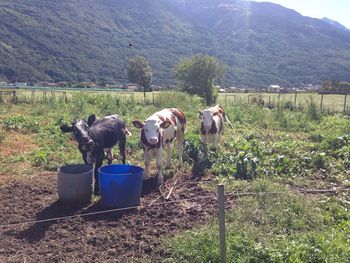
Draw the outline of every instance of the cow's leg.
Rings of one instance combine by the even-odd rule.
[[[99,195],[99,180],[98,169],[102,166],[104,157],[104,155],[102,155],[98,157],[95,164],[94,173],[95,184],[94,189],[94,193],[95,195]]]
[[[219,134],[213,134],[212,137],[212,141],[211,150],[214,150],[214,152],[217,148],[219,140]]]
[[[106,148],[105,151],[107,155],[108,164],[112,164],[113,158],[113,149],[111,148]]]
[[[206,144],[207,142],[207,136],[208,135],[204,134],[205,135],[201,134],[201,142],[202,144]]]
[[[157,151],[157,158],[156,162],[157,170],[158,180],[158,184],[162,184],[163,182],[162,164],[163,158],[163,150],[161,146]]]
[[[183,157],[183,147],[184,139],[184,135],[182,132],[177,138],[177,146],[178,156],[179,164],[182,164],[183,162],[182,155]]]
[[[126,157],[125,150],[126,146],[125,148],[126,142],[126,136],[123,136],[125,137],[121,139],[118,144],[119,144],[120,157],[123,164],[125,164]]]
[[[220,132],[218,135],[218,141],[217,139],[218,144],[220,144],[223,133],[223,130],[221,134]]]
[[[207,153],[207,135],[205,135],[201,134],[201,139],[200,150],[199,148],[200,152],[199,153],[202,159]]]
[[[149,152],[146,148],[144,152],[144,156],[145,168],[143,174],[143,179],[146,180],[150,178],[148,173],[151,159],[152,156],[150,152]]]
[[[172,143],[167,143],[166,145],[167,157],[166,164],[166,168],[170,168],[171,166],[172,149],[172,145],[173,147]]]

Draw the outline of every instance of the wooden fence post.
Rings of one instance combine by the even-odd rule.
[[[35,89],[33,89],[31,93],[31,101],[33,105],[35,102]]]
[[[344,106],[343,111],[345,114],[346,110],[347,98],[347,94],[345,94],[344,102]]]
[[[294,108],[296,108],[297,96],[297,91],[295,92],[294,103]]]
[[[278,107],[280,104],[280,99],[281,93],[279,91],[278,96]]]
[[[13,91],[12,94],[12,103],[16,103],[17,99],[16,95],[16,91]]]
[[[218,201],[218,205],[219,231],[220,247],[220,251],[221,263],[225,263],[227,262],[226,249],[226,240],[225,221],[225,203],[224,186],[225,185],[221,184],[217,186]]]
[[[320,108],[321,111],[323,108],[323,94],[321,94]]]

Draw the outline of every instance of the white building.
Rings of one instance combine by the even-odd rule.
[[[281,91],[281,87],[278,85],[269,85],[268,88],[268,92],[275,93],[279,93]]]

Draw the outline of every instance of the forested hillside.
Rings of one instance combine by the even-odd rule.
[[[350,33],[321,20],[304,17],[294,11],[275,4],[228,0],[101,0],[66,0],[56,1],[34,0],[30,1],[20,0],[7,1],[0,0],[0,80],[17,81],[34,81],[38,80],[61,81],[93,81],[117,79],[122,80],[126,78],[126,61],[136,55],[143,55],[149,60],[154,72],[154,81],[158,84],[168,84],[174,82],[171,69],[182,57],[202,53],[216,56],[228,65],[228,72],[224,85],[251,85],[256,86],[274,83],[284,85],[317,82],[329,79],[350,81]]]

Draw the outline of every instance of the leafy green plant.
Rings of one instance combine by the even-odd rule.
[[[7,130],[13,130],[23,132],[25,133],[30,132],[35,132],[35,133],[39,132],[40,128],[39,122],[34,118],[26,116],[16,115],[12,115],[7,118],[3,120],[0,122],[6,131]]]

